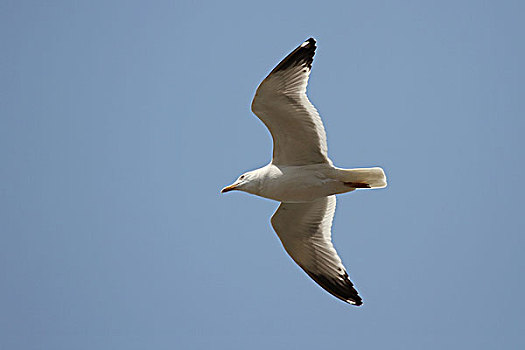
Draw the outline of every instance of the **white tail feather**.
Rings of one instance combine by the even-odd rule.
[[[386,176],[382,168],[378,167],[371,168],[342,169],[338,168],[338,176],[342,181],[352,183],[366,184],[370,186],[370,188],[383,188],[387,186]]]

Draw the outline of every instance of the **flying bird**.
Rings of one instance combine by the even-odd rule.
[[[362,300],[349,278],[348,274],[332,243],[331,236],[331,228],[336,205],[336,195],[360,189],[387,187],[386,178],[383,170],[378,167],[369,168],[347,169],[335,167],[327,154],[326,133],[320,116],[306,95],[306,89],[316,48],[316,41],[311,37],[294,50],[276,66],[258,87],[251,106],[253,113],[268,127],[273,139],[273,157],[269,164],[261,168],[242,174],[233,184],[222,189],[222,193],[238,190],[281,202],[271,219],[271,223],[288,254],[311,278],[332,295],[350,304],[358,306],[362,304]]]

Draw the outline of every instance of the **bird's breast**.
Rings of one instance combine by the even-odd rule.
[[[289,167],[287,168],[278,168],[268,174],[263,181],[259,195],[263,197],[283,202],[303,202],[310,201],[333,194],[333,186],[335,181],[326,176],[323,172],[316,169],[310,169],[307,167]]]

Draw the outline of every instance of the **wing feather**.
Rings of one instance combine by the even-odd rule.
[[[274,145],[272,162],[277,165],[301,165],[327,163],[332,164],[327,154],[326,133],[321,119],[317,111],[306,96],[306,88],[316,47],[314,38],[310,38],[301,45],[280,62],[263,81],[258,88],[252,103],[252,110],[267,127],[272,135]]]
[[[352,283],[331,241],[331,228],[336,205],[335,194],[312,202],[296,203],[282,203],[271,219],[272,225],[287,252],[298,265],[316,282],[329,293],[346,302],[358,306],[362,304],[362,300]]]

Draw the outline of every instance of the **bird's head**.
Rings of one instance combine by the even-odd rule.
[[[224,193],[235,190],[238,190],[253,194],[257,194],[258,193],[260,181],[256,171],[251,171],[241,175],[234,183],[222,189],[220,193]]]

